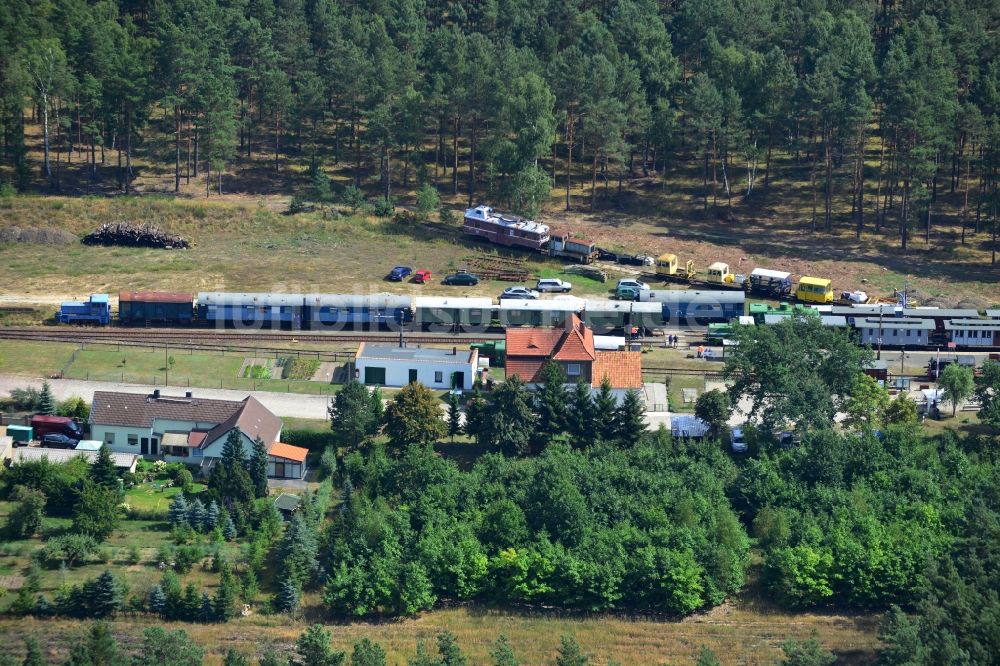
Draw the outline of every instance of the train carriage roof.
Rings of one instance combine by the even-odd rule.
[[[746,299],[745,293],[741,290],[663,290],[652,289],[640,291],[639,297],[641,302],[679,303],[716,304],[744,304]]]
[[[311,293],[304,296],[305,304],[311,307],[325,308],[342,308],[357,309],[361,308],[378,309],[388,309],[411,308],[413,304],[413,298],[409,296],[386,293],[366,294],[362,295],[356,294],[335,294]]]
[[[445,297],[419,296],[414,298],[414,305],[417,310],[430,308],[443,309],[488,309],[493,307],[493,303],[491,298],[479,297]]]
[[[751,271],[751,277],[757,276],[782,280],[789,279],[792,273],[763,268],[756,268]]]
[[[188,292],[135,291],[122,291],[119,295],[119,302],[165,303],[172,304],[191,304],[193,300],[193,294]]]
[[[994,319],[952,319],[944,321],[944,326],[945,330],[978,330],[995,331],[1000,330],[1000,320]]]
[[[527,300],[503,299],[497,308],[501,311],[530,311],[553,312],[561,312],[572,313],[579,312],[583,309],[584,303],[571,300],[559,299],[549,299]]]
[[[869,317],[857,320],[855,325],[859,328],[903,329],[920,330],[932,330],[936,328],[935,322],[931,319],[907,318],[900,318],[882,319]]]
[[[233,306],[258,306],[281,307],[285,306],[300,307],[304,304],[304,296],[300,294],[262,293],[202,292],[198,292],[198,305]]]

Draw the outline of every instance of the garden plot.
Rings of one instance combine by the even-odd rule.
[[[244,359],[238,375],[240,378],[255,379],[265,379],[282,378],[282,370],[279,366],[276,359],[260,358],[249,357]]]

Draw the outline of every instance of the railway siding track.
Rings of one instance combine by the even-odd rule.
[[[400,337],[398,333],[357,332],[353,331],[321,333],[245,332],[202,330],[143,329],[78,329],[0,328],[0,339],[65,342],[108,342],[135,343],[150,342],[180,344],[187,342],[226,342],[313,343],[372,342],[397,343]],[[404,332],[404,340],[413,343],[440,344],[468,343],[503,339],[503,334],[441,334],[417,332]]]

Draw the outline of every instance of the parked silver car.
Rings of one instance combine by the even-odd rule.
[[[539,292],[525,287],[517,286],[515,287],[509,287],[503,290],[499,297],[501,299],[533,300],[539,298]]]
[[[572,284],[557,278],[542,278],[537,281],[536,286],[536,290],[540,292],[560,292],[564,293],[569,292],[572,288]]]

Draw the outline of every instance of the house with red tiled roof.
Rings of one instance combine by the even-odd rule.
[[[183,396],[166,395],[155,389],[151,394],[95,391],[89,419],[92,438],[106,443],[113,452],[132,453],[145,457],[196,465],[207,471],[221,459],[223,447],[232,432],[237,431],[248,457],[252,454],[255,440],[260,439],[268,449],[269,476],[276,478],[303,478],[305,471],[306,449],[281,443],[282,421],[255,398],[250,396],[241,401],[202,398],[189,391]]]
[[[619,401],[630,390],[642,391],[641,356],[639,352],[610,352],[596,351],[592,331],[574,314],[569,317],[565,326],[560,328],[508,327],[506,331],[506,377],[517,375],[530,386],[539,381],[542,369],[549,360],[553,360],[561,366],[571,386],[582,380],[591,385],[594,391],[598,390],[605,378],[610,382],[612,390]]]

